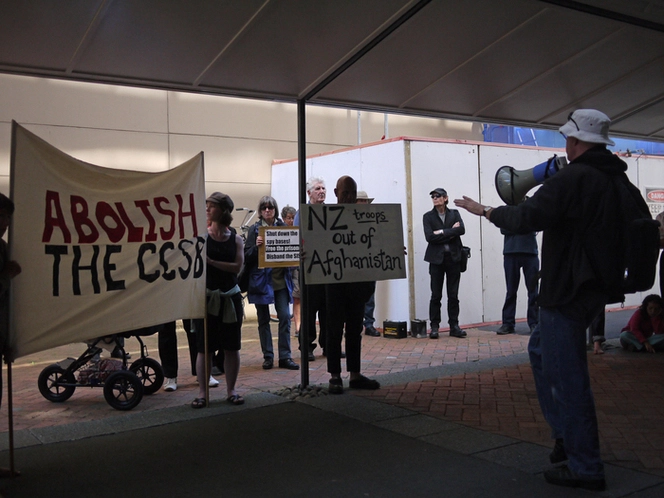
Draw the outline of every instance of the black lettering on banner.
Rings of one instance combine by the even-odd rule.
[[[72,265],[72,277],[73,291],[74,295],[81,295],[80,284],[80,270],[90,270],[91,276],[91,282],[94,294],[100,294],[100,287],[98,278],[97,263],[99,252],[99,245],[92,245],[93,253],[91,263],[89,266],[84,266],[80,265],[81,259],[81,246],[75,245],[77,246],[73,246],[74,258]]]
[[[194,267],[194,278],[197,278],[201,277],[205,269],[205,262],[203,258],[202,253],[205,249],[206,238],[199,236],[198,235],[196,245],[196,257]]]
[[[55,297],[59,296],[59,268],[61,260],[61,256],[68,254],[67,246],[63,245],[45,245],[45,254],[54,256],[53,268],[52,273],[52,295]]]
[[[168,271],[169,267],[165,255],[166,251],[174,250],[175,245],[171,242],[167,242],[162,245],[159,252],[160,256],[160,264],[164,269],[163,278],[168,281],[174,280],[176,277],[176,271],[174,270]]]
[[[145,274],[144,254],[149,251],[153,254],[157,253],[156,252],[156,245],[152,243],[145,243],[140,245],[138,256],[137,263],[139,270],[139,278],[149,283],[153,282],[159,277],[160,273],[157,269],[151,274]]]
[[[106,291],[121,290],[125,290],[125,280],[114,281],[110,273],[116,269],[116,265],[110,262],[111,255],[122,251],[122,246],[118,245],[106,245],[106,253],[104,257],[104,276],[106,283]]]
[[[192,269],[192,265],[193,261],[192,258],[187,251],[185,244],[194,245],[191,241],[186,239],[182,239],[178,244],[178,248],[187,262],[186,268],[179,267],[178,269],[181,279],[184,280],[188,277]]]

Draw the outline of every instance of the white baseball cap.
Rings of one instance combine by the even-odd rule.
[[[609,138],[608,133],[611,121],[609,117],[600,111],[592,109],[579,109],[568,115],[568,121],[558,129],[563,136],[576,138],[584,142],[610,145],[612,146],[616,144]]]

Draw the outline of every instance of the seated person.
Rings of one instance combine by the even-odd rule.
[[[623,348],[630,351],[647,351],[653,353],[657,350],[664,350],[664,321],[662,318],[662,310],[664,307],[664,302],[660,296],[655,294],[650,294],[644,299],[641,306],[635,312],[629,321],[626,327],[621,330],[620,341]]]

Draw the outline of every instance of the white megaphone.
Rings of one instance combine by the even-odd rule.
[[[528,170],[519,171],[510,166],[504,166],[498,169],[495,176],[495,183],[497,191],[502,200],[508,205],[515,205],[520,203],[525,200],[526,193],[536,186],[541,184],[548,178],[552,176],[567,164],[566,158],[555,155],[546,161],[535,166]]]

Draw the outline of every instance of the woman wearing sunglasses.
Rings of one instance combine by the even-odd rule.
[[[274,360],[274,355],[271,330],[269,305],[274,303],[278,319],[278,367],[291,370],[299,370],[299,365],[294,362],[291,356],[290,337],[290,314],[289,305],[292,301],[292,294],[293,286],[290,268],[258,268],[258,249],[265,243],[259,232],[259,227],[284,226],[284,222],[277,217],[278,207],[276,200],[270,196],[265,196],[260,199],[258,207],[259,219],[249,231],[245,248],[245,263],[250,272],[249,276],[248,301],[256,306],[260,341],[264,359],[262,367],[267,370],[273,368]]]

